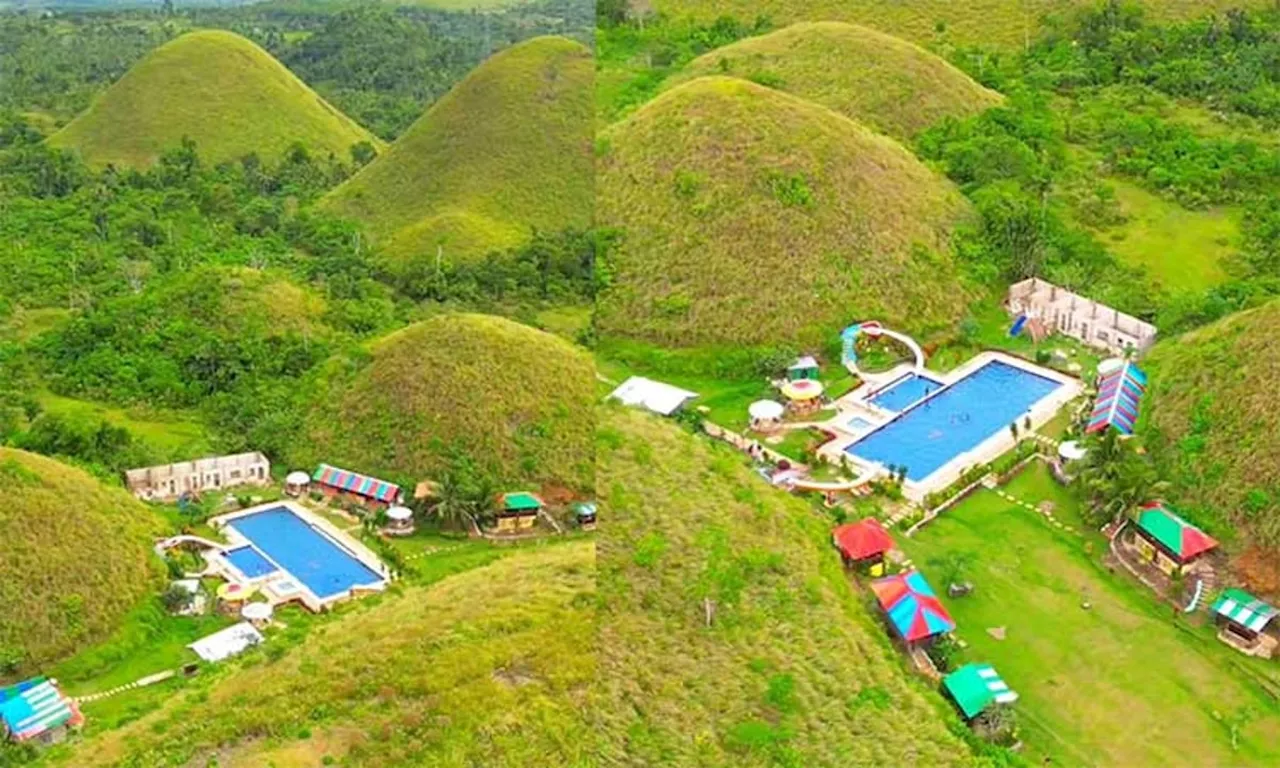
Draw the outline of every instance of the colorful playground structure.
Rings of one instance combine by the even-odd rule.
[[[841,332],[842,348],[842,364],[856,376],[862,377],[864,375],[857,367],[856,343],[857,337],[864,334],[873,338],[884,336],[891,338],[907,346],[913,354],[915,359],[914,371],[918,373],[924,368],[924,355],[923,351],[916,341],[909,336],[883,327],[878,321],[873,320],[850,325]]]

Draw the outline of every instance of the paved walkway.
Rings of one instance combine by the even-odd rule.
[[[148,686],[171,679],[177,675],[178,670],[168,670],[163,672],[147,676],[133,682],[101,692],[72,698],[78,704],[88,703],[110,697],[126,691]]]
[[[1039,508],[1027,502],[1017,498],[1006,492],[1002,489],[994,485],[989,485],[988,488],[1005,500],[1015,504],[1021,506],[1042,516],[1055,528],[1071,533],[1080,533],[1074,526],[1063,523],[1054,516],[1051,511]]]

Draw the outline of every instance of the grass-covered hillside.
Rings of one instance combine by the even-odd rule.
[[[949,234],[970,209],[952,184],[926,167],[898,143],[820,105],[737,78],[707,76],[671,89],[603,133],[600,139],[598,221],[624,233],[609,262],[610,285],[599,303],[600,331],[669,346],[814,344],[829,341],[848,321],[874,318],[917,333],[949,325],[963,312],[966,297],[949,255]]]
[[[976,763],[967,746],[948,728],[959,720],[916,678],[908,673],[880,625],[848,582],[830,542],[830,525],[807,504],[772,488],[751,471],[740,455],[637,411],[608,408],[600,416],[598,485],[605,510],[597,552],[601,604],[599,652],[600,712],[605,764],[685,766],[872,765],[960,766]],[[708,627],[704,600],[714,603],[714,617]]]
[[[439,255],[455,264],[521,243],[535,229],[550,231],[591,225],[593,180],[591,145],[593,64],[590,52],[581,44],[563,37],[545,36],[517,44],[491,57],[436,103],[380,157],[321,201],[326,210],[366,222],[392,257],[392,268],[413,260],[434,259]]]
[[[0,447],[0,480],[6,492],[0,508],[0,675],[0,682],[44,669],[46,665],[107,636],[146,595],[159,589],[160,561],[151,552],[152,538],[162,525],[149,509],[122,490],[106,487],[85,472],[54,460],[18,450]]]
[[[725,14],[746,20],[767,16],[775,25],[803,21],[833,20],[864,24],[919,43],[941,42],[1013,49],[1038,36],[1044,29],[1046,19],[1063,19],[1076,10],[1096,7],[1097,0],[906,0],[655,0],[652,4],[656,10],[676,16],[689,15],[708,23]],[[1271,0],[1140,0],[1137,4],[1148,10],[1153,17],[1168,20],[1190,18],[1241,7],[1265,7]]]
[[[322,461],[408,482],[437,478],[447,470],[468,468],[501,483],[553,484],[586,491],[591,485],[594,382],[594,366],[588,354],[563,339],[500,317],[469,314],[435,316],[376,341],[364,358],[331,361],[307,419],[306,439],[297,441],[297,463],[302,466]]]
[[[1000,95],[985,88],[946,61],[916,45],[865,27],[837,22],[798,23],[766,35],[746,39],[704,55],[691,62],[677,81],[704,75],[725,74],[740,77],[817,102],[904,143],[944,117],[966,118],[1002,101]]]
[[[358,765],[368,768],[494,766],[591,766],[595,736],[585,724],[587,688],[594,677],[594,546],[581,542],[517,553],[427,587],[396,588],[377,605],[361,608],[313,630],[302,644],[277,657],[268,650],[194,694],[169,698],[160,709],[126,726],[74,745],[51,762],[72,766],[147,765],[301,766]]]
[[[1231,316],[1191,333],[1159,343],[1145,362],[1151,381],[1144,414],[1145,439],[1173,484],[1178,497],[1219,533],[1229,526],[1242,528],[1273,550],[1280,550],[1280,405],[1275,386],[1280,377],[1280,302],[1275,302]]]
[[[380,141],[326,102],[276,60],[252,42],[230,32],[210,30],[188,33],[156,49],[93,101],[91,107],[49,139],[51,145],[77,151],[90,166],[147,167],[164,152],[179,146],[185,137],[194,140],[201,157],[208,162],[235,160],[252,153],[266,159],[278,159],[297,142],[313,153],[349,162],[351,146],[365,141],[380,147]]]

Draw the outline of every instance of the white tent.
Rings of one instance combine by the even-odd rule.
[[[761,421],[769,421],[781,419],[785,411],[785,407],[780,403],[770,400],[761,400],[750,403],[749,410],[749,415],[751,419]]]
[[[241,611],[242,618],[251,622],[264,622],[272,618],[274,611],[271,604],[264,602],[251,602],[244,605]]]
[[[413,515],[412,510],[408,507],[396,505],[387,509],[386,516],[389,520],[397,522],[402,522],[410,520]]]
[[[1058,455],[1065,461],[1069,462],[1081,459],[1087,454],[1087,450],[1076,441],[1065,441],[1058,446]]]
[[[310,481],[310,475],[303,471],[293,471],[288,474],[286,478],[286,483],[289,485],[298,486],[307,485]]]
[[[637,376],[632,376],[611,393],[610,397],[616,399],[629,406],[638,406],[664,416],[670,416],[689,400],[695,398],[697,394],[671,385]]]
[[[264,641],[264,637],[250,622],[240,622],[187,645],[202,659],[209,662],[216,662],[239,654],[248,648]]]

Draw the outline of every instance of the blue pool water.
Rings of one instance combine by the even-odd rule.
[[[278,507],[232,520],[229,525],[250,541],[263,554],[308,587],[316,596],[322,599],[344,592],[354,586],[374,584],[382,581],[382,577],[285,507]]]
[[[903,411],[929,394],[941,388],[943,384],[932,378],[912,373],[899,379],[894,383],[871,398],[869,402],[884,409],[892,411]]]
[[[253,547],[245,546],[224,553],[228,560],[248,578],[252,579],[269,574],[277,570],[276,566],[264,557]]]
[[[1036,403],[1062,386],[1057,382],[999,361],[993,361],[905,412],[884,426],[848,447],[845,451],[857,457],[887,465],[907,466],[907,477],[914,481],[923,480],[958,455],[970,450],[1022,417]]]

